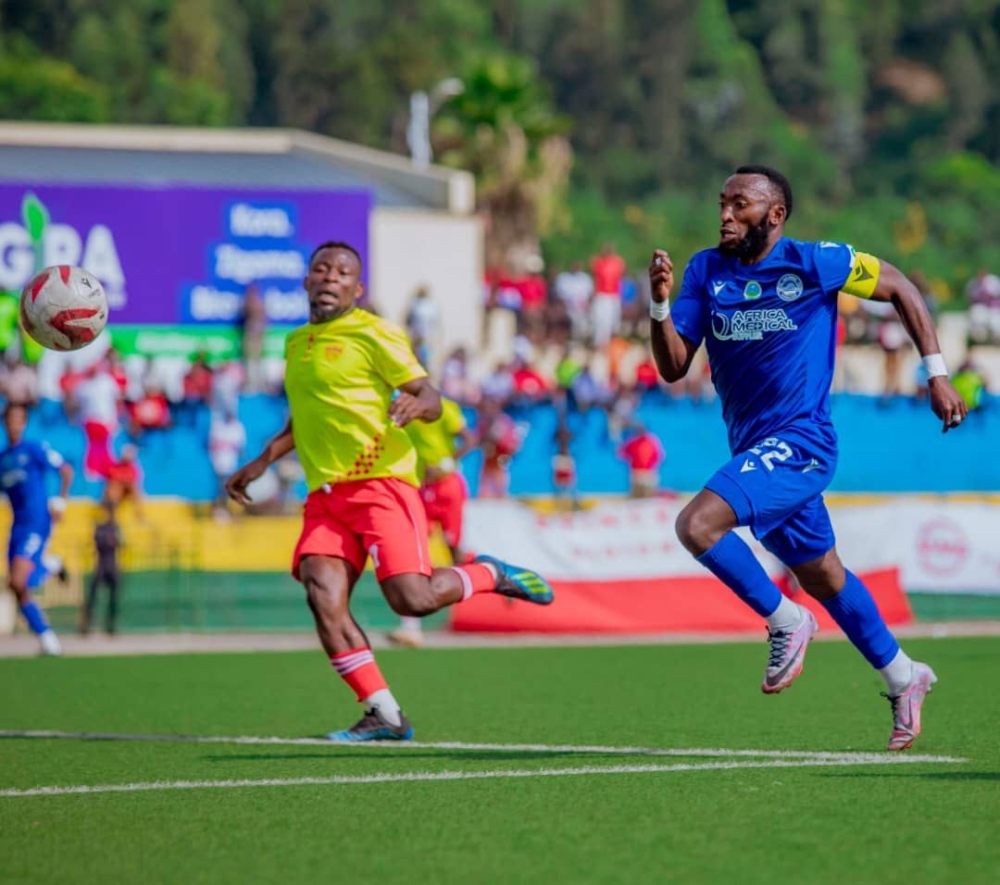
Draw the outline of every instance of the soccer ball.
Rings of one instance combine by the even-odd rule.
[[[22,290],[20,300],[20,319],[25,332],[37,343],[51,350],[62,351],[78,350],[92,342],[106,326],[109,311],[107,295],[95,276],[80,268],[63,265],[46,268],[31,279]]]

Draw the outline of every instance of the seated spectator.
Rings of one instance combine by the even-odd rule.
[[[541,402],[549,397],[550,387],[549,381],[538,370],[528,363],[517,360],[512,364],[513,398],[523,405]]]
[[[969,307],[969,337],[971,342],[975,344],[991,343],[1000,339],[1000,277],[981,266],[974,278],[968,282],[965,292]]]
[[[178,415],[179,423],[194,424],[198,410],[208,405],[211,397],[213,385],[213,371],[208,361],[207,354],[202,350],[195,357],[189,370],[183,380],[183,397],[178,409]]]
[[[5,360],[3,365],[4,373],[0,380],[0,394],[9,402],[21,403],[29,407],[37,404],[39,399],[37,369],[18,358]]]
[[[113,348],[109,348],[104,356],[106,371],[118,386],[122,396],[126,397],[129,384],[128,374],[124,363],[118,351]]]
[[[970,413],[977,411],[982,407],[984,394],[987,393],[987,384],[985,376],[971,358],[967,358],[961,365],[958,370],[952,378],[953,385],[966,404]]]
[[[162,389],[157,385],[152,383],[147,385],[145,392],[141,398],[128,406],[129,421],[129,434],[138,440],[146,432],[156,430],[164,430],[172,425],[169,403]]]
[[[652,358],[648,355],[636,366],[635,373],[635,387],[641,392],[647,392],[658,388],[660,381],[659,373]]]
[[[437,303],[431,296],[430,288],[426,285],[421,285],[415,291],[406,313],[405,326],[418,359],[426,369],[435,357],[435,345],[439,337],[440,321],[440,309]]]
[[[573,262],[569,268],[556,276],[554,283],[555,300],[565,306],[565,313],[571,325],[571,336],[577,342],[584,342],[590,334],[590,310],[594,287],[593,279],[583,268],[580,262]]]
[[[580,506],[577,484],[577,474],[575,458],[572,454],[570,447],[573,435],[564,421],[560,421],[554,439],[556,446],[556,452],[552,460],[553,484],[556,502],[560,509],[578,510]]]
[[[213,381],[211,395],[211,404],[213,408],[224,411],[238,412],[239,395],[244,385],[245,373],[240,363],[236,361],[227,361],[217,367],[213,374]]]
[[[611,391],[595,377],[588,359],[574,379],[568,391],[567,403],[569,410],[584,413],[594,406],[602,406],[610,400]]]
[[[630,493],[632,498],[645,498],[655,496],[659,488],[659,469],[666,457],[662,444],[656,435],[649,432],[641,422],[635,421],[629,429],[628,440],[618,449],[618,456],[627,462],[630,472]]]
[[[493,372],[484,379],[481,384],[481,394],[484,399],[492,400],[502,405],[509,402],[514,392],[514,381],[511,366],[504,362],[498,362]]]
[[[210,427],[208,443],[210,461],[217,480],[217,492],[213,507],[213,515],[218,522],[229,518],[227,503],[228,496],[225,490],[225,482],[236,470],[247,441],[245,426],[233,411],[225,411],[214,414]]]
[[[138,448],[134,445],[123,445],[121,458],[110,463],[106,472],[106,484],[102,504],[116,512],[118,507],[127,501],[131,502],[136,518],[142,521],[144,517],[142,503],[142,475],[138,460]]]
[[[466,349],[460,346],[454,349],[442,365],[440,386],[442,395],[464,405],[472,405],[478,401],[478,391],[475,385],[469,378],[468,357]]]
[[[479,498],[504,498],[509,494],[511,458],[520,450],[523,440],[521,431],[514,420],[502,410],[501,405],[497,400],[486,398],[481,403],[475,430],[483,455],[483,460],[480,478]]]

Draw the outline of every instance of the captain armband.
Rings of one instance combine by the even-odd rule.
[[[878,258],[867,253],[855,252],[852,267],[846,283],[841,287],[841,291],[854,296],[864,298],[871,298],[875,291],[880,276],[881,266]]]

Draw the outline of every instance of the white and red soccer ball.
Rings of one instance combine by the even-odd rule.
[[[77,350],[91,343],[106,326],[109,309],[107,295],[97,278],[82,268],[63,265],[44,269],[30,280],[22,290],[20,301],[20,319],[25,332],[39,344],[51,350],[62,351]]]

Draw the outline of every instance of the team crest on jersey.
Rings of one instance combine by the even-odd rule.
[[[782,309],[751,309],[746,311],[737,310],[730,316],[720,313],[712,313],[712,331],[716,339],[724,341],[761,341],[766,333],[798,330],[797,326]]]
[[[780,299],[787,302],[793,301],[799,298],[802,294],[804,289],[803,282],[799,276],[795,274],[784,274],[778,281],[776,287],[777,293]]]
[[[761,297],[763,291],[760,283],[756,281],[750,280],[746,285],[743,292],[744,299],[749,300],[753,300]]]
[[[339,357],[345,351],[345,345],[340,342],[325,346],[324,354],[327,361],[333,361]]]

